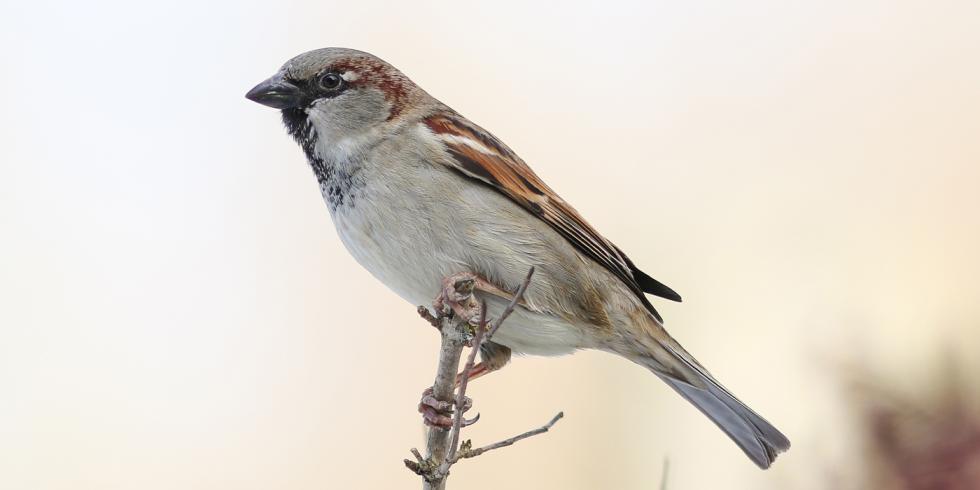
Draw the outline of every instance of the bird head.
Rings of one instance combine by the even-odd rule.
[[[319,140],[332,145],[377,136],[395,126],[398,120],[428,97],[425,93],[393,66],[368,53],[344,48],[323,48],[304,53],[289,60],[271,77],[257,85],[246,94],[247,99],[280,110],[287,130],[310,155]]]

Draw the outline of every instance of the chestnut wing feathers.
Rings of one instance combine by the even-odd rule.
[[[680,301],[681,297],[671,289],[641,271],[614,245],[603,237],[549,187],[511,150],[489,133],[454,113],[441,113],[427,118],[423,121],[433,133],[441,138],[452,160],[455,169],[468,177],[482,181],[509,198],[550,225],[580,251],[620,278],[642,301],[645,306],[659,321],[663,320],[643,294],[645,292],[674,301]]]

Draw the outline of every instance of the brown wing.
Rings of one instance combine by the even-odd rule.
[[[441,138],[451,156],[454,169],[469,177],[486,183],[547,223],[581,252],[613,273],[635,292],[649,310],[661,321],[661,317],[642,293],[646,292],[675,301],[682,300],[677,293],[641,271],[614,245],[603,237],[534,173],[514,152],[492,135],[457,114],[451,113],[441,113],[428,118],[423,121],[433,133]]]

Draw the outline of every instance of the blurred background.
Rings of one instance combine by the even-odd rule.
[[[454,467],[450,488],[645,489],[658,487],[666,459],[670,489],[979,488],[980,359],[980,3],[879,1],[617,2],[531,6],[521,2],[191,2],[3,2],[0,13],[0,488],[11,490],[417,488],[418,480],[400,462],[425,436],[415,405],[434,373],[438,337],[413,311],[357,265],[338,241],[310,170],[274,111],[246,101],[242,94],[300,51],[342,45],[372,52],[395,65],[435,96],[502,138],[640,266],[681,293],[685,303],[656,302],[673,334],[734,392],[785,432],[794,443],[769,472],[758,471],[714,425],[639,366],[593,351],[560,358],[517,358],[507,369],[472,386],[470,393],[484,418],[465,435],[480,444],[525,431],[564,409],[566,417],[553,432]]]

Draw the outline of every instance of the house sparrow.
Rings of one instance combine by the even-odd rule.
[[[502,310],[532,265],[538,271],[522,302],[482,355],[487,371],[501,367],[513,352],[537,355],[559,355],[586,348],[612,352],[648,369],[705,414],[763,469],[791,444],[782,433],[732,395],[664,329],[661,318],[644,293],[680,302],[680,295],[637,268],[621,250],[604,237],[536,175],[507,145],[423,91],[397,69],[369,53],[340,48],[325,48],[304,53],[288,61],[277,73],[248,92],[246,98],[280,110],[287,130],[305,152],[342,242],[357,261],[388,287],[415,305],[424,304],[440,292],[443,277],[466,271],[481,278],[478,296],[486,301],[491,315]]]

